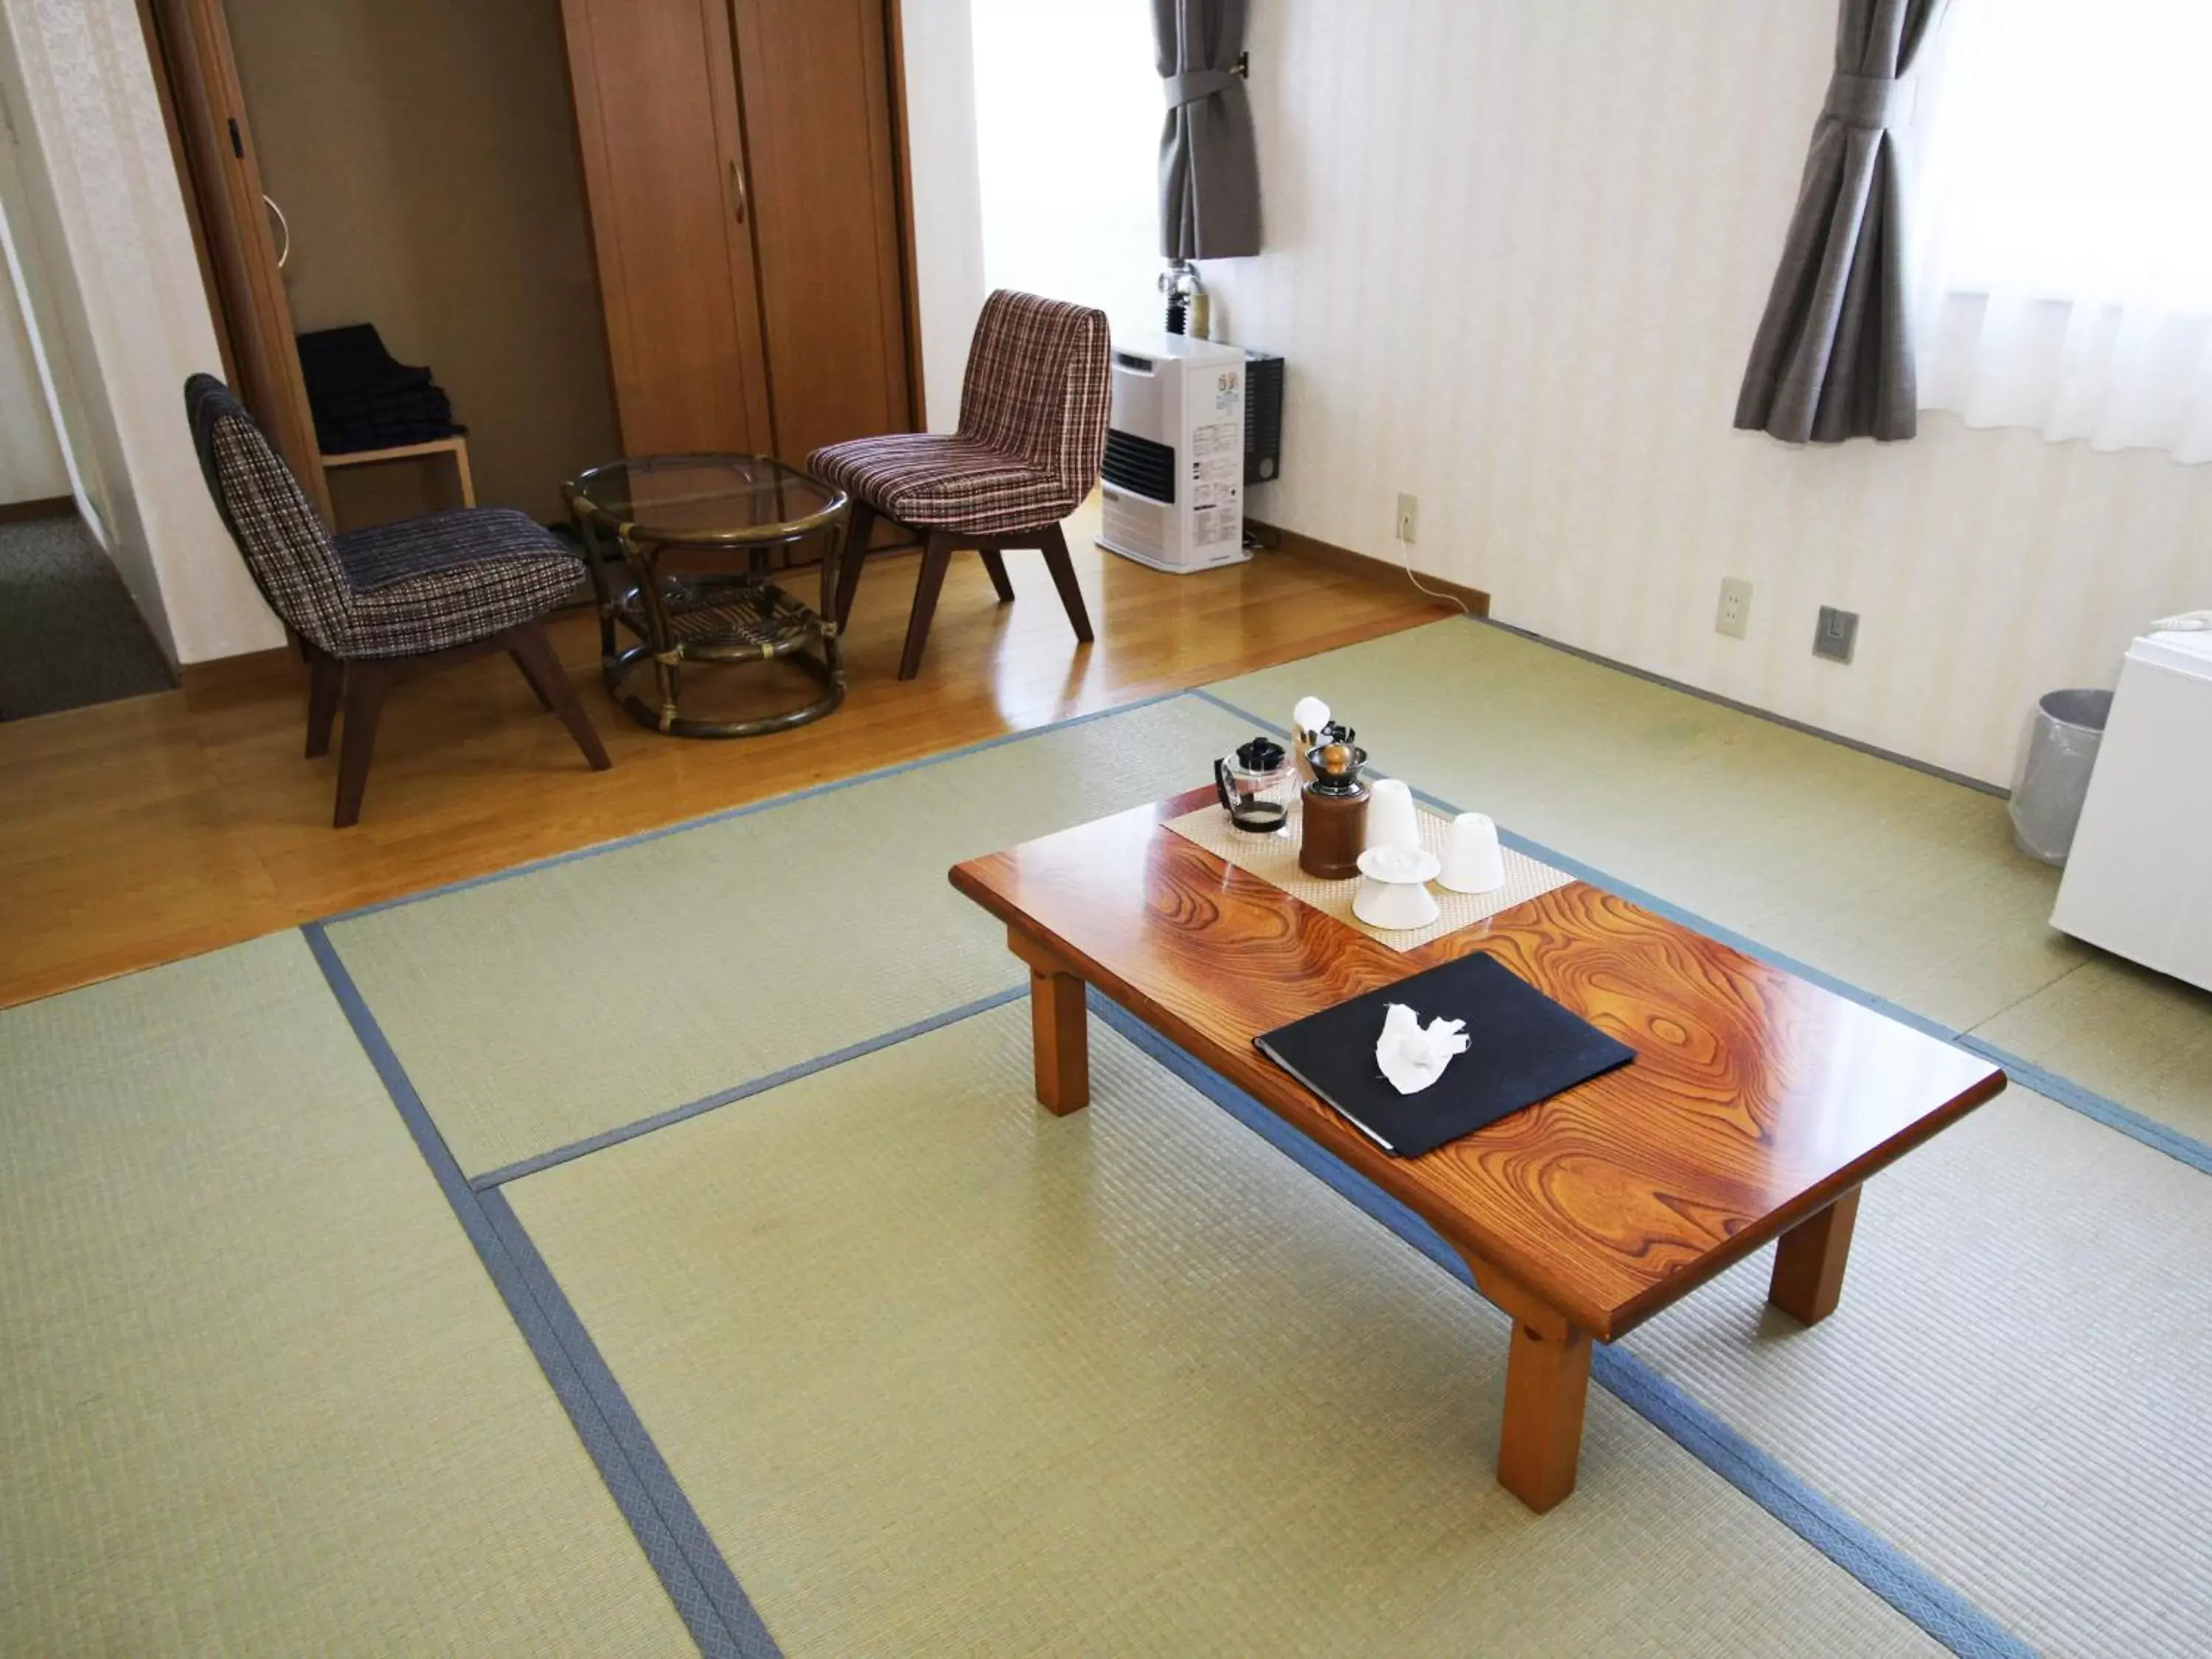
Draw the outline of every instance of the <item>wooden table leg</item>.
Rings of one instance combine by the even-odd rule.
[[[1488,1267],[1468,1256],[1480,1289],[1513,1319],[1497,1469],[1499,1483],[1539,1515],[1549,1510],[1572,1492],[1576,1483],[1592,1350],[1589,1334]]]
[[[1085,982],[1073,975],[1046,972],[1032,968],[1030,987],[1036,1094],[1040,1102],[1055,1115],[1066,1115],[1088,1106],[1090,1100]]]
[[[1855,1187],[1825,1208],[1786,1231],[1779,1240],[1770,1287],[1769,1302],[1809,1327],[1833,1312],[1839,1300],[1861,1190]]]
[[[1036,1097],[1054,1115],[1067,1115],[1090,1104],[1087,1008],[1085,981],[1038,941],[1010,929],[1009,947],[1029,965]]]
[[[1510,1353],[1498,1465],[1499,1483],[1538,1514],[1549,1510],[1572,1492],[1576,1482],[1592,1348],[1588,1334],[1556,1316],[1542,1324],[1516,1316]]]

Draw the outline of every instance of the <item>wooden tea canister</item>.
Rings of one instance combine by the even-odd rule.
[[[1322,879],[1342,879],[1358,874],[1358,860],[1364,849],[1370,792],[1359,776],[1367,752],[1350,741],[1351,732],[1332,725],[1329,740],[1310,750],[1306,756],[1313,779],[1302,790],[1303,827],[1299,853],[1299,866],[1308,874]]]
[[[1321,879],[1340,879],[1358,875],[1358,859],[1364,849],[1369,792],[1364,785],[1356,785],[1351,791],[1330,790],[1311,782],[1302,792],[1302,836],[1297,860],[1303,872]]]

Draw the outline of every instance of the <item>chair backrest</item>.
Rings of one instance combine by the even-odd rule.
[[[235,395],[216,376],[196,373],[185,384],[186,411],[202,469],[216,505],[261,592],[282,620],[325,651],[337,653],[351,605],[351,590],[321,518],[284,461],[270,445]]]
[[[1104,447],[1110,400],[1109,328],[1105,314],[1095,309],[1001,289],[988,297],[973,337],[963,382],[959,429],[962,434],[1022,457],[1026,463],[1058,478],[1072,504],[1087,495],[1097,479]]]

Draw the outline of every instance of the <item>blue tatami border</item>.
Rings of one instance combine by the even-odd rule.
[[[481,1193],[766,1091],[1003,1006],[1026,994],[1025,981],[953,1008],[688,1103],[547,1152],[532,1156],[472,1178],[469,1184]]]
[[[2033,1650],[1916,1561],[1874,1532],[1643,1362],[1618,1346],[1593,1344],[1592,1365],[1596,1380],[1642,1417],[1929,1636],[1966,1659],[2035,1659]],[[1089,994],[1091,1011],[1136,1048],[1480,1296],[1466,1265],[1442,1238],[1413,1211],[1280,1119],[1264,1105],[1093,989]]]
[[[1500,825],[1499,838],[1510,847],[1769,964],[1928,1035],[1957,1046],[2002,1066],[2025,1086],[2203,1173],[2212,1174],[2212,1146],[1978,1037],[1950,1027],[1784,953]],[[1288,735],[1285,728],[1204,688],[1194,688],[1191,694],[1280,737]],[[1464,809],[1416,786],[1411,786],[1414,797],[1442,812],[1455,813]]]
[[[778,794],[456,881],[404,894],[324,917],[317,925],[329,927],[623,849],[974,755],[1000,747],[1204,693],[1191,688],[1159,693],[1132,702],[1097,709],[799,789]]]
[[[335,998],[437,1182],[669,1596],[707,1659],[781,1659],[779,1650],[504,1195],[472,1190],[320,922],[301,930]]]

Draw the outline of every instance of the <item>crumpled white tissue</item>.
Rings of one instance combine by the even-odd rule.
[[[1468,1049],[1470,1039],[1463,1034],[1465,1020],[1436,1018],[1424,1030],[1415,1012],[1403,1004],[1388,1004],[1383,1028],[1376,1045],[1376,1058],[1383,1075],[1401,1093],[1408,1095],[1425,1090],[1437,1080],[1451,1059]]]

